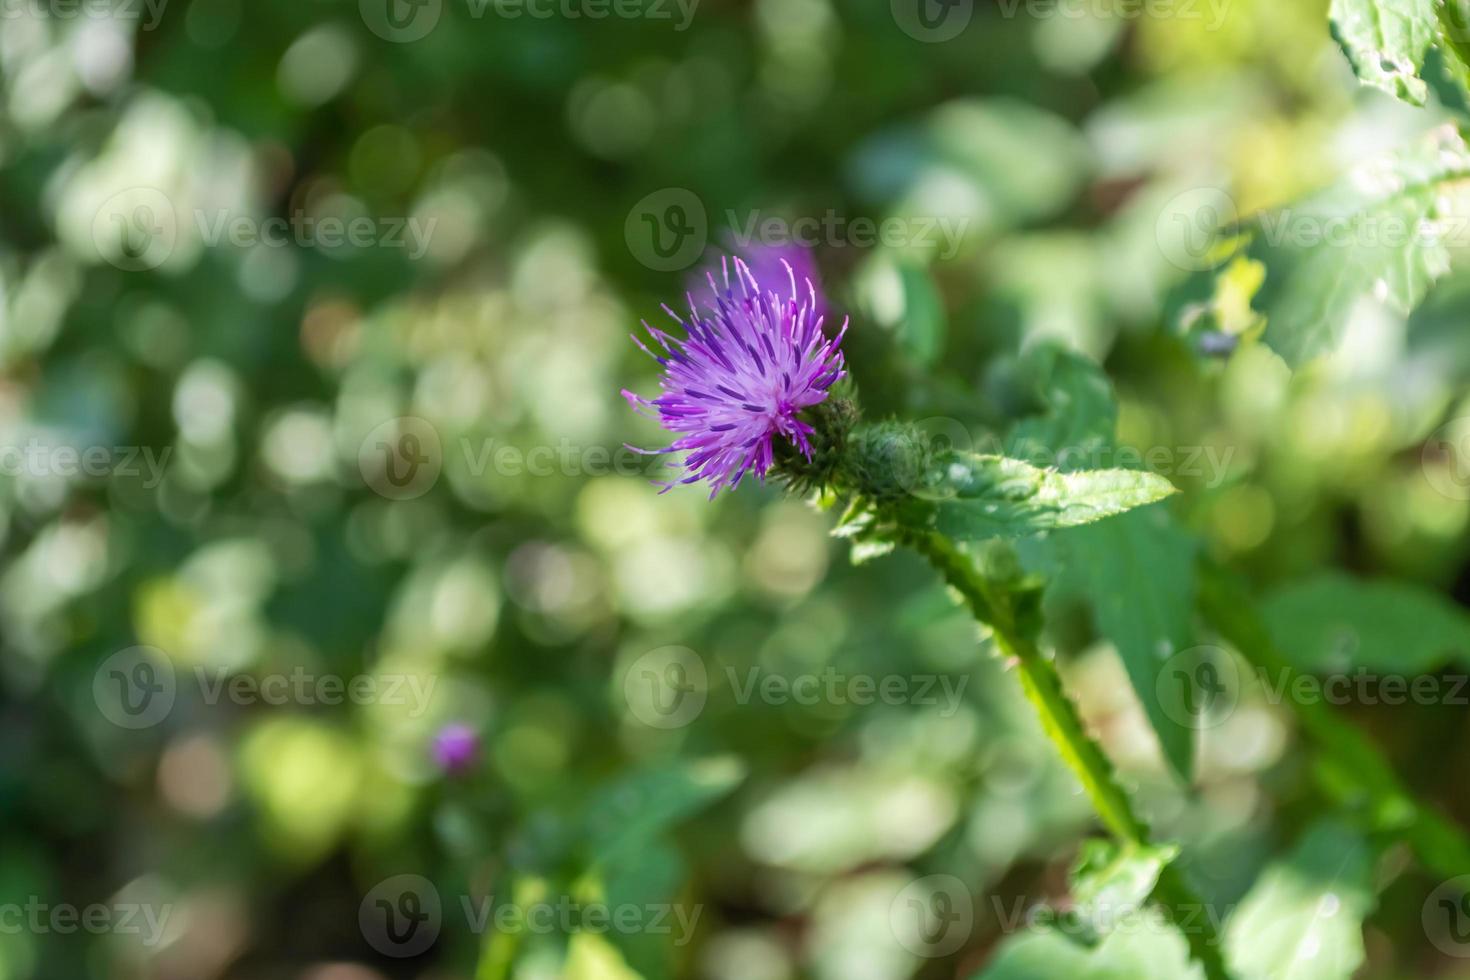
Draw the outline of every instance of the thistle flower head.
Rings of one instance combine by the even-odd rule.
[[[738,258],[722,262],[720,283],[712,273],[707,276],[714,297],[702,313],[689,295],[689,313],[683,317],[665,305],[664,310],[685,332],[682,341],[643,322],[654,346],[650,348],[635,336],[634,341],[664,367],[660,395],[650,400],[625,390],[623,394],[636,408],[651,412],[677,438],[660,452],[683,452],[684,477],[664,484],[666,490],[679,483],[709,482],[712,498],[722,489],[735,487],[748,471],[763,479],[773,463],[775,438],[784,439],[810,459],[812,427],[798,416],[802,411],[827,399],[831,386],[846,374],[840,346],[847,324],[830,340],[824,333],[816,289],[808,279],[803,292],[789,263],[783,263],[785,282],[759,282],[747,263]]]
[[[464,772],[472,766],[478,756],[480,744],[479,735],[471,726],[461,723],[451,723],[440,729],[433,738],[432,753],[435,763],[443,770],[450,773]]]

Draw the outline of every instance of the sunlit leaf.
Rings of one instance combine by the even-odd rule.
[[[1229,921],[1226,942],[1229,964],[1239,980],[1348,980],[1364,961],[1362,922],[1375,905],[1368,848],[1361,838],[1341,826],[1326,824],[1311,829],[1288,858],[1267,868]]]
[[[1438,35],[1435,0],[1332,0],[1330,14],[1333,32],[1361,81],[1415,105],[1424,105],[1427,87],[1421,75],[1426,54]]]

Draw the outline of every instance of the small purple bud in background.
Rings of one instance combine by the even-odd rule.
[[[478,733],[469,725],[462,723],[451,723],[440,729],[433,739],[432,751],[435,762],[444,772],[458,774],[467,771],[475,762],[479,756],[480,740]]]

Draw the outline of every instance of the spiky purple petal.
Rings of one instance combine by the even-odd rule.
[[[803,297],[791,264],[782,262],[787,295],[758,280],[743,260],[735,257],[733,283],[729,261],[721,262],[722,285],[707,274],[710,299],[702,315],[690,294],[687,318],[664,306],[669,316],[685,330],[682,341],[644,323],[654,349],[634,337],[635,343],[663,367],[662,394],[650,400],[626,390],[622,392],[636,410],[652,411],[676,439],[659,452],[684,452],[683,478],[663,484],[665,490],[680,483],[709,482],[712,499],[722,489],[735,487],[748,472],[763,480],[774,460],[774,437],[784,437],[809,458],[812,428],[797,417],[802,410],[825,400],[832,385],[846,375],[840,345],[847,328],[846,320],[835,338],[824,334],[820,298],[809,278]]]

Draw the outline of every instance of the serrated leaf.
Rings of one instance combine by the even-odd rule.
[[[1415,105],[1424,105],[1427,87],[1422,75],[1425,56],[1438,37],[1438,27],[1434,0],[1332,0],[1329,14],[1333,32],[1360,81]]]
[[[1309,671],[1342,671],[1359,668],[1402,674],[1419,674],[1435,671],[1451,660],[1470,665],[1470,613],[1455,603],[1427,589],[1404,582],[1361,580],[1330,572],[1279,588],[1262,602],[1263,615],[1280,651],[1298,668]]]
[[[933,528],[952,539],[965,540],[1020,536],[1092,523],[1159,500],[1176,491],[1168,481],[1152,473],[1113,469],[1064,473],[1001,456],[950,452],[939,454],[925,481],[920,495],[932,501],[931,521]]]
[[[1365,959],[1361,925],[1375,903],[1371,884],[1371,856],[1365,842],[1352,831],[1332,823],[1313,827],[1288,858],[1266,869],[1229,921],[1225,943],[1232,974],[1242,980],[1348,980]]]
[[[1120,844],[1110,840],[1093,839],[1085,842],[1072,875],[1072,898],[1075,905],[1066,915],[1068,921],[1089,944],[1095,944],[1143,910],[1163,870],[1179,853],[1174,845]]]
[[[1264,264],[1268,272],[1256,306],[1267,317],[1263,340],[1293,367],[1335,348],[1354,306],[1369,295],[1400,314],[1407,314],[1422,300],[1430,285],[1450,269],[1451,247],[1465,245],[1466,220],[1470,218],[1470,149],[1454,127],[1443,127],[1419,146],[1363,166],[1335,187],[1300,204],[1256,218],[1248,254]]]
[[[874,538],[855,541],[850,550],[850,559],[853,565],[857,566],[890,554],[896,548],[896,542],[889,539]]]

